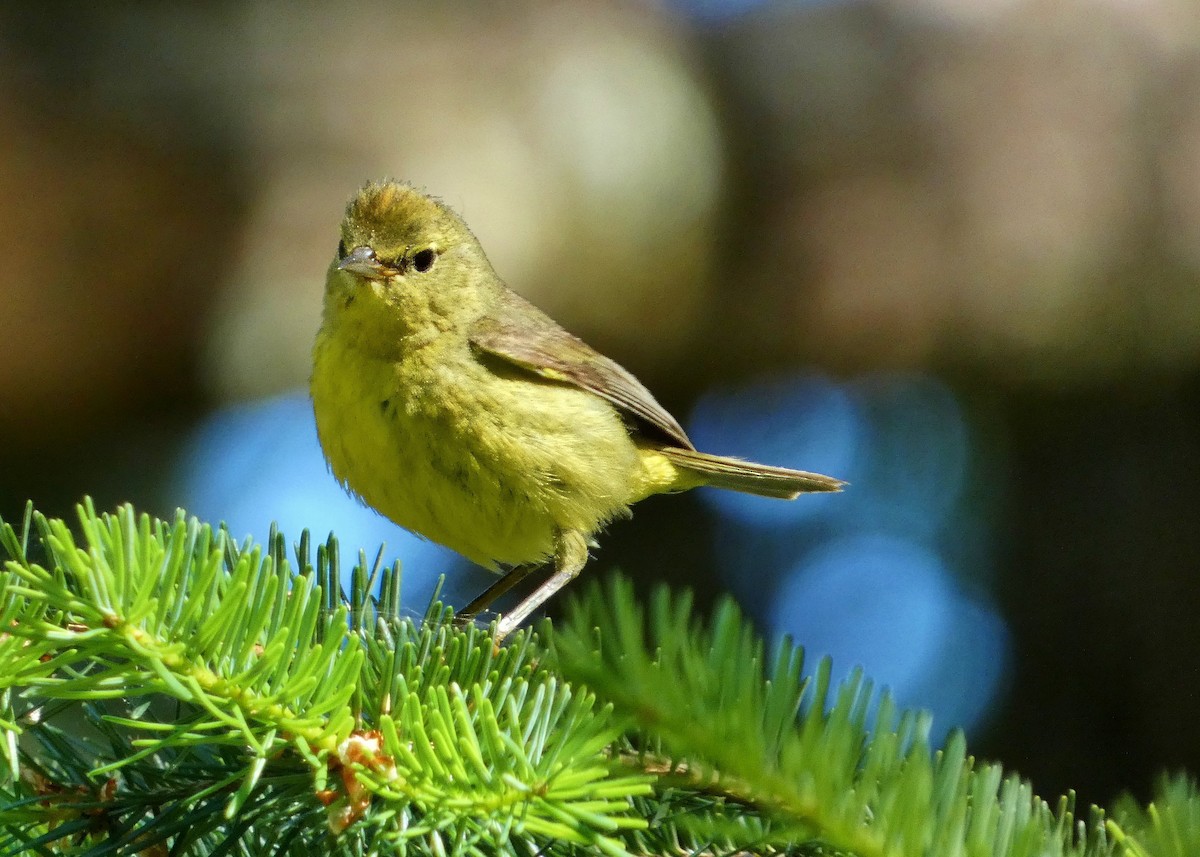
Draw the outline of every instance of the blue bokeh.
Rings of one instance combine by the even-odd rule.
[[[787,10],[797,8],[819,7],[835,5],[848,5],[852,0],[672,0],[671,5],[681,14],[696,21],[713,25],[718,25],[735,22],[739,19],[762,10]]]
[[[821,376],[810,375],[761,381],[741,388],[717,390],[703,396],[693,408],[688,432],[698,449],[715,454],[728,454],[765,463],[830,474],[855,483],[857,463],[863,458],[864,424],[859,404],[844,388]],[[803,503],[782,503],[777,500],[715,489],[701,489],[700,494],[721,516],[752,526],[779,526],[798,523],[835,513],[843,497],[830,495],[807,497]]]
[[[361,549],[371,562],[383,544],[385,563],[400,559],[403,576],[403,602],[407,611],[422,614],[441,574],[448,576],[441,596],[451,604],[462,605],[494,580],[488,572],[463,560],[457,554],[394,525],[347,494],[329,472],[317,439],[311,403],[304,392],[232,407],[212,415],[193,433],[181,458],[175,501],[204,521],[224,521],[235,538],[249,536],[260,542],[265,540],[273,520],[292,544],[298,542],[301,530],[309,529],[315,542],[323,541],[331,530],[339,536],[344,586]]]
[[[963,409],[952,391],[933,377],[905,374],[880,374],[845,383],[806,373],[712,392],[696,404],[688,431],[701,449],[836,475],[851,483],[841,494],[805,496],[790,504],[720,491],[703,491],[704,500],[715,513],[714,548],[728,587],[773,634],[789,634],[813,656],[831,655],[838,677],[861,665],[875,684],[889,687],[902,706],[930,709],[942,730],[957,726],[970,729],[982,724],[1004,678],[1009,646],[1007,628],[985,595],[990,568],[988,525],[966,494],[971,469],[979,459]]]
[[[929,709],[935,713],[935,739],[956,725],[969,729],[984,720],[1001,680],[1007,660],[1007,630],[992,608],[965,595],[938,554],[913,541],[871,534],[834,539],[809,554],[784,574],[768,613],[769,626],[803,644],[810,659],[831,655],[835,678],[845,678],[858,665],[878,685],[886,686],[900,705]]]

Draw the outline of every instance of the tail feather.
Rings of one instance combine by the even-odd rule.
[[[846,482],[823,475],[760,464],[735,458],[717,456],[686,449],[666,447],[659,450],[676,467],[698,477],[701,484],[770,498],[795,499],[800,493],[840,491]]]

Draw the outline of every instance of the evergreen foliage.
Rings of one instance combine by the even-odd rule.
[[[785,641],[769,654],[731,602],[707,621],[695,616],[688,598],[661,590],[642,608],[625,582],[590,589],[561,628],[521,632],[497,650],[487,629],[457,626],[436,598],[420,617],[403,617],[399,571],[359,557],[349,595],[340,592],[336,541],[312,547],[303,535],[292,557],[278,532],[261,548],[179,514],[171,521],[154,520],[127,507],[102,515],[85,502],[76,529],[28,510],[20,528],[0,526],[0,744],[0,855],[632,854],[788,853],[805,855],[1019,857],[1026,855],[1165,857],[1200,854],[1200,795],[1185,775],[1163,780],[1151,807],[1121,802],[1110,819],[1097,810],[1078,821],[1069,795],[1051,806],[1033,794],[1029,784],[968,756],[961,734],[933,753],[925,715],[898,711],[860,675],[833,689],[827,662],[806,679],[801,651]]]

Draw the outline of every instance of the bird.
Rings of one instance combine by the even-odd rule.
[[[501,577],[457,614],[466,620],[478,615],[535,569],[550,566],[549,577],[496,623],[499,642],[584,569],[598,534],[613,520],[630,515],[630,506],[651,495],[707,486],[789,500],[803,493],[839,491],[846,483],[832,477],[698,451],[679,423],[631,373],[566,330],[499,279],[472,230],[448,205],[407,183],[385,180],[367,183],[351,198],[341,222],[336,252],[327,271],[321,323],[314,345],[310,390],[319,439],[331,471],[346,490],[400,526],[451,549]]]

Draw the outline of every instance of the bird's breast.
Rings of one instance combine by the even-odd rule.
[[[392,360],[369,356],[330,337],[319,337],[315,351],[312,390],[318,433],[333,473],[350,491],[400,525],[451,548],[483,566],[538,562],[551,555],[559,529],[577,529],[589,534],[626,509],[629,500],[631,473],[638,467],[638,453],[614,409],[597,397],[565,385],[497,376],[473,358],[467,346],[417,349]]]

